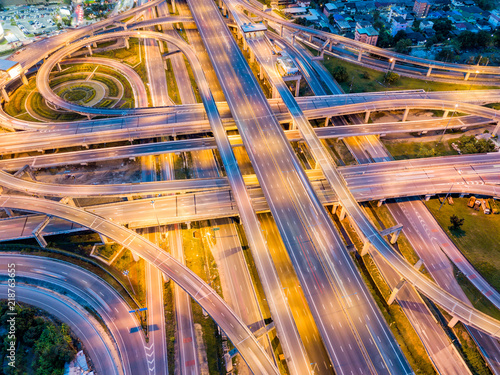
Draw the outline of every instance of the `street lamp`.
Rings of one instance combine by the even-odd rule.
[[[161,239],[161,232],[160,223],[156,212],[155,205],[155,201],[153,200],[151,200],[151,204],[153,208],[157,223],[158,227],[158,229],[160,237]]]
[[[458,103],[456,104],[455,105],[454,110],[451,117],[450,117],[448,122],[438,142],[439,143],[441,142],[448,127],[458,107]]]

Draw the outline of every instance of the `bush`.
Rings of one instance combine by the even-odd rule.
[[[348,80],[349,79],[349,75],[347,72],[346,68],[342,66],[336,66],[333,70],[332,74],[336,81],[339,82],[344,82]]]
[[[478,139],[473,135],[467,136],[469,135],[462,135],[458,140],[458,146],[463,154],[486,153],[495,151],[495,145],[491,139]]]
[[[391,71],[388,71],[384,76],[384,83],[389,84],[389,85],[392,84],[396,83],[399,79],[400,78],[399,74],[396,73]]]

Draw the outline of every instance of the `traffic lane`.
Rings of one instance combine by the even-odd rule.
[[[33,287],[17,284],[16,287],[16,299],[21,302],[37,307],[47,312],[67,324],[75,334],[82,342],[98,372],[104,374],[115,374],[117,375],[122,373],[118,366],[113,360],[113,356],[109,350],[113,345],[107,336],[96,329],[100,324],[85,311],[77,306],[69,303],[66,299],[62,299],[48,292],[37,289]],[[2,283],[0,285],[0,295],[7,296],[8,290],[8,286]]]

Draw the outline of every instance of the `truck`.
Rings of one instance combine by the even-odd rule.
[[[468,202],[467,206],[471,208],[474,208],[475,203],[476,199],[474,196],[471,196],[468,201]]]
[[[481,206],[483,210],[484,214],[489,214],[491,213],[491,209],[489,204],[488,201],[489,200],[483,199],[481,201]]]

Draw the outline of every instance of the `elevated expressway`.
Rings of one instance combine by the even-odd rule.
[[[444,71],[448,71],[465,73],[465,80],[477,71],[479,75],[487,75],[486,79],[490,77],[498,80],[500,73],[500,68],[493,66],[483,66],[449,63],[421,58],[402,54],[374,46],[324,31],[319,30],[299,25],[282,19],[270,12],[263,11],[255,7],[244,0],[236,0],[234,3],[254,14],[259,16],[268,21],[274,22],[288,29],[295,31],[321,39],[325,42],[323,49],[328,47],[332,43],[335,45],[339,44],[359,51],[360,55],[365,52],[374,55],[385,58],[390,61],[391,68],[398,62],[421,67],[427,69],[425,75],[430,76],[433,69]],[[284,33],[280,32],[281,36]]]
[[[185,123],[191,121],[207,121],[206,113],[203,104],[190,104],[170,107],[150,108],[135,108],[134,110],[142,115],[132,115],[126,111],[122,112],[123,117],[103,119],[97,119],[90,121],[56,122],[45,123],[24,121],[12,117],[0,110],[0,125],[9,129],[30,130],[71,130],[80,131],[84,129],[103,127],[110,127],[133,128],[150,122],[163,121],[163,123]],[[296,99],[300,107],[308,117],[321,118],[321,109],[382,100],[405,99],[410,103],[416,99],[430,99],[469,103],[481,105],[500,101],[500,90],[449,91],[445,92],[426,92],[422,90],[409,90],[405,91],[374,92],[368,93],[335,95],[314,97],[300,97]],[[286,107],[280,99],[267,99],[273,112],[280,122],[290,121],[290,116]],[[231,119],[231,113],[226,102],[218,102],[217,106],[221,117],[225,120]]]
[[[373,246],[398,273],[421,292],[449,312],[455,321],[460,320],[477,328],[481,325],[485,331],[496,337],[500,336],[500,322],[470,307],[438,286],[423,275],[416,269],[389,244],[378,231],[357,202],[354,196],[348,187],[348,183],[342,175],[324,146],[320,141],[278,73],[276,69],[276,62],[265,38],[249,37],[246,41],[257,58],[263,66],[271,82],[276,86],[294,119],[294,124],[301,132],[314,158],[323,171],[328,182],[336,194],[343,209],[350,215],[353,224],[364,238],[365,243],[362,253],[366,253],[369,246]],[[401,103],[396,100],[390,102],[377,102],[375,107],[389,109],[393,104],[397,108]],[[460,104],[460,110],[468,111],[471,106],[467,104]],[[497,118],[499,111],[491,110],[492,118]],[[423,103],[416,99],[414,108],[419,108]],[[229,6],[237,22],[237,12]],[[429,101],[428,105],[432,106],[436,105],[436,101]],[[369,113],[369,104],[365,109]]]
[[[131,127],[109,126],[41,132],[19,132],[5,133],[0,139],[0,154],[50,150],[78,146],[87,147],[91,145],[123,141],[131,142],[135,140],[167,136],[201,133],[209,133],[211,129],[208,121],[166,124],[156,120],[151,120],[143,124]],[[437,118],[399,122],[374,123],[345,126],[331,126],[314,128],[319,138],[340,138],[364,135],[373,135],[414,132],[426,132],[443,129],[446,125],[448,129],[461,129],[495,122],[494,120],[484,117],[472,115],[449,118]],[[212,136],[184,141],[171,141],[172,150],[175,144],[181,147],[176,151],[188,151],[191,146],[193,150],[216,147]],[[290,141],[297,141],[303,139],[298,131],[289,130],[284,132]],[[233,147],[241,144],[241,137],[234,135],[229,137]],[[235,126],[232,121],[226,121],[225,125],[228,130]]]
[[[277,370],[246,325],[234,313],[227,305],[222,298],[201,279],[186,267],[177,261],[170,255],[135,232],[82,209],[48,200],[28,197],[1,195],[0,200],[0,206],[15,209],[24,209],[28,206],[32,212],[41,212],[77,223],[112,239],[152,264],[163,272],[195,299],[226,333],[254,373],[259,374],[278,374]]]

